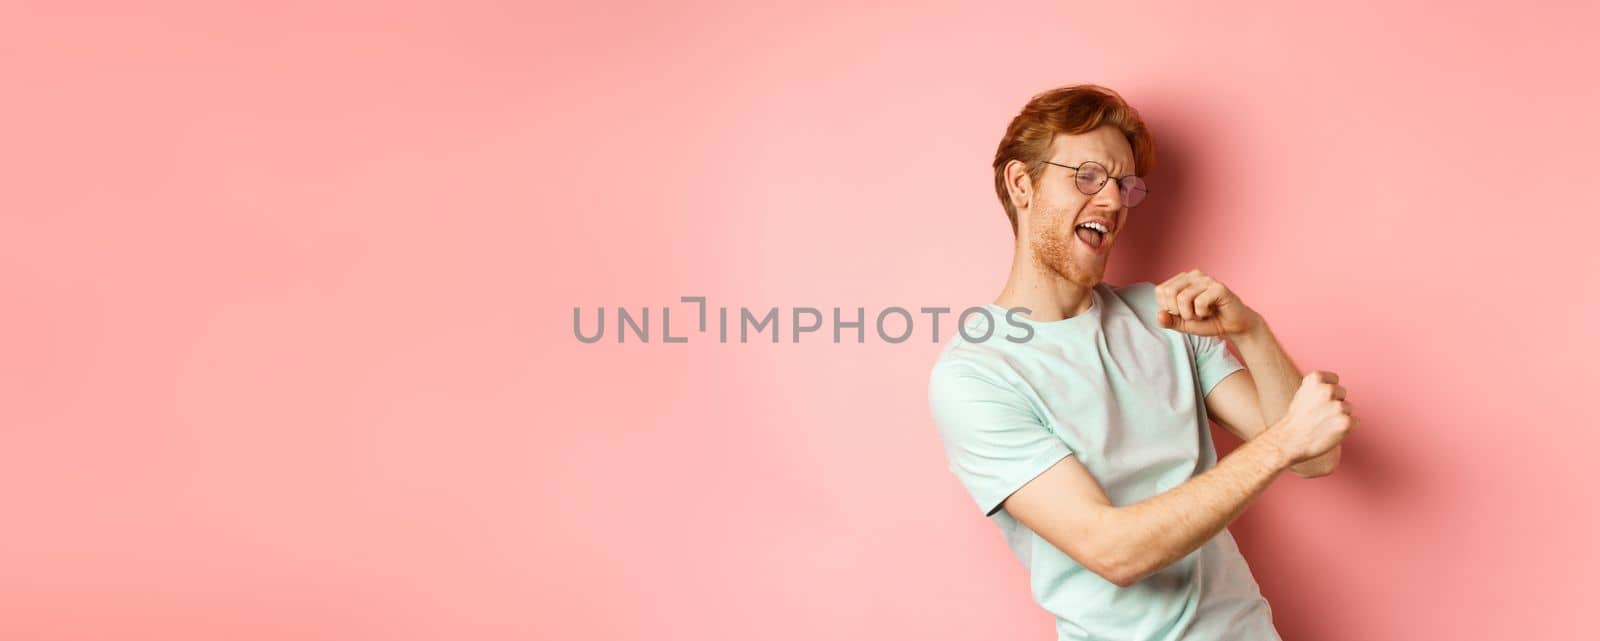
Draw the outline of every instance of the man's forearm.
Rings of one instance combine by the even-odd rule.
[[[1264,421],[1267,426],[1273,425],[1285,415],[1292,399],[1304,376],[1278,342],[1264,319],[1252,330],[1243,334],[1229,337],[1240,353],[1254,380]]]
[[[1265,320],[1261,320],[1251,331],[1228,337],[1238,349],[1255,383],[1264,425],[1269,428],[1285,416],[1292,400],[1304,376],[1274,336]],[[1291,468],[1299,476],[1312,476],[1327,473],[1339,461],[1340,449],[1336,447],[1327,453],[1296,465]]]
[[[1238,516],[1292,462],[1271,433],[1244,443],[1210,469],[1178,486],[1141,502],[1111,510],[1106,518],[1115,521],[1102,531],[1109,533],[1105,557],[1118,585],[1127,585],[1184,557],[1215,536]]]

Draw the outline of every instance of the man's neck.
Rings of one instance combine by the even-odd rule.
[[[1085,312],[1093,306],[1092,288],[1067,280],[1052,270],[1038,265],[1031,255],[1018,251],[1006,284],[1001,293],[994,302],[999,306],[1007,308],[1024,307],[1032,311],[1025,316],[1033,320],[1044,322],[1062,320]]]

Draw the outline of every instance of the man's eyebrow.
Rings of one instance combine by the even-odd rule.
[[[1072,161],[1072,155],[1067,158],[1059,161],[1051,160],[1051,162],[1077,167],[1080,166],[1085,162],[1094,162],[1106,168],[1106,171],[1113,177],[1117,179],[1136,174],[1133,172],[1119,174],[1113,168],[1113,164],[1111,161],[1095,157],[1086,158],[1081,160]]]
[[[1093,160],[1105,167],[1109,175],[1110,175],[1114,178],[1119,179],[1130,175],[1134,175],[1133,172],[1119,174],[1114,168],[1113,163],[1108,160],[1100,160]]]

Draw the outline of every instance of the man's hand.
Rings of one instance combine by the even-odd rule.
[[[1336,447],[1358,423],[1351,413],[1351,405],[1346,399],[1346,389],[1338,384],[1338,376],[1332,372],[1314,371],[1303,378],[1301,385],[1295,394],[1285,416],[1264,433],[1296,464],[1321,456]]]
[[[1264,319],[1221,283],[1199,271],[1193,270],[1174,276],[1154,289],[1160,311],[1157,316],[1158,325],[1195,336],[1224,336],[1239,349],[1255,387],[1248,404],[1259,406],[1259,415],[1243,406],[1242,393],[1214,394],[1206,400],[1213,416],[1226,417],[1224,425],[1247,442],[1267,433],[1270,444],[1290,450],[1295,474],[1305,477],[1325,476],[1337,466],[1340,458],[1340,443],[1355,424],[1343,387],[1337,385],[1337,376],[1329,372],[1316,372],[1303,377],[1272,334]]]
[[[1204,336],[1225,335],[1229,337],[1244,335],[1262,324],[1260,315],[1241,301],[1238,296],[1220,282],[1197,270],[1191,270],[1172,277],[1154,289],[1159,308],[1158,319],[1159,326],[1189,334]]]

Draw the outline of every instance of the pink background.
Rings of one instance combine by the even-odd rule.
[[[1341,373],[1363,423],[1333,478],[1281,480],[1233,526],[1287,639],[1572,638],[1591,628],[1600,535],[1591,465],[1600,442],[1588,400],[1594,358],[1597,109],[1595,9],[1498,2],[1289,8],[1273,2],[837,6],[549,7],[500,4],[276,3],[249,10],[199,2],[141,9],[41,1],[0,8],[5,99],[0,102],[0,241],[5,331],[0,343],[0,637],[11,639],[1053,639],[1051,620],[1030,601],[1023,571],[950,474],[925,406],[926,372],[938,348],[923,327],[909,343],[581,344],[571,335],[572,308],[670,306],[689,294],[729,307],[963,306],[993,300],[1010,258],[1010,233],[992,188],[989,160],[1007,121],[1034,92],[1079,81],[1112,85],[1146,114],[1161,152],[1151,195],[1113,259],[1112,283],[1160,279],[1196,266],[1226,282],[1266,316],[1302,367]]]

